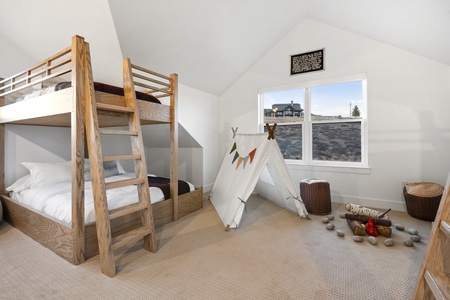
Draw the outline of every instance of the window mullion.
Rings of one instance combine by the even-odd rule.
[[[308,163],[312,161],[312,137],[311,114],[311,90],[309,87],[304,89],[304,94],[305,104],[304,115],[302,143],[302,155],[303,161]]]

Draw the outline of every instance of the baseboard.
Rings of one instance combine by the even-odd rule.
[[[381,199],[367,198],[350,196],[331,194],[331,201],[334,203],[343,203],[341,204],[351,203],[364,206],[370,208],[377,209],[381,211],[386,211],[384,210],[391,209],[397,211],[402,211],[406,212],[406,203],[402,202]]]
[[[212,190],[213,184],[206,184],[208,185],[204,185],[203,188],[203,192],[210,192]]]

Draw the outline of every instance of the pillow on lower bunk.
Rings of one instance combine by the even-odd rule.
[[[42,186],[54,183],[65,182],[71,181],[71,165],[69,161],[68,162],[58,163],[40,163],[24,162],[22,163],[31,173],[20,178],[4,189],[7,191],[17,193],[32,187]],[[108,177],[126,173],[119,161],[104,162],[104,173],[105,177]],[[89,160],[85,158],[85,164],[84,168],[85,174],[85,180],[88,181],[92,180],[90,170]],[[57,176],[61,175],[61,177]]]
[[[26,162],[22,162],[22,165],[27,168],[30,172],[31,178],[31,187],[36,187],[43,186],[54,183],[65,182],[71,181],[72,174],[71,169],[71,161],[59,163],[44,163]]]
[[[28,174],[21,178],[20,178],[11,185],[7,187],[6,186],[6,191],[15,192],[17,193],[27,189],[31,187],[32,180],[30,174]]]
[[[115,161],[110,161],[106,162],[103,162],[103,166],[104,176],[105,178],[125,173],[123,168],[120,163],[121,162]],[[84,180],[87,181],[91,181],[92,179],[91,173],[90,170],[90,164],[89,159],[85,159],[84,166]]]

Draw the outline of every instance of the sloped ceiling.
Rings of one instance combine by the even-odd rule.
[[[371,38],[426,57],[450,65],[450,1],[446,0],[425,1],[421,0],[379,0],[375,1],[363,0],[265,0],[230,0],[226,1],[212,0],[152,0],[134,0],[130,6],[128,1],[109,0],[111,11],[123,54],[141,60],[143,65],[153,66],[164,72],[178,72],[182,81],[187,85],[219,96],[248,69],[290,31],[295,26],[305,19],[311,19]]]
[[[18,0],[3,0],[0,12],[0,35],[32,58],[40,60],[69,45],[71,36],[77,34],[85,37],[90,42],[95,79],[118,85],[121,81],[121,56],[130,57],[134,62],[163,73],[179,73],[181,84],[219,96],[294,27],[306,19],[311,19],[371,38],[450,66],[450,1],[446,0],[380,0],[376,1],[362,0],[265,0],[230,0],[226,1],[212,0],[95,0],[42,0],[38,1]]]

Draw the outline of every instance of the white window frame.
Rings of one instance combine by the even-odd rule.
[[[368,174],[370,170],[368,159],[368,124],[367,85],[367,77],[365,72],[358,74],[322,79],[267,88],[260,88],[258,92],[259,118],[259,132],[264,132],[265,123],[264,122],[264,101],[263,94],[298,89],[305,89],[304,110],[305,122],[299,122],[302,126],[303,135],[302,138],[302,160],[298,160],[286,159],[285,161],[290,169],[316,170],[319,171],[331,171]],[[310,88],[321,86],[344,83],[353,81],[362,81],[362,93],[363,109],[359,118],[353,121],[347,119],[340,121],[334,121],[331,123],[361,122],[361,162],[327,161],[312,160],[312,125],[320,123],[330,123],[330,121],[311,121],[311,101]]]

